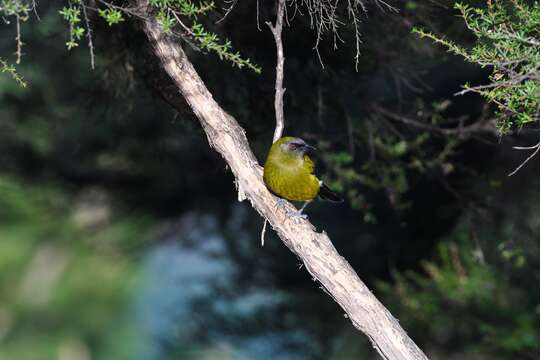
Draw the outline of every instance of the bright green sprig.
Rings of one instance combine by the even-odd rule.
[[[0,11],[5,17],[16,16],[27,17],[31,9],[29,4],[20,0],[2,0],[0,3]]]
[[[216,53],[221,60],[225,59],[231,62],[231,63],[239,68],[247,67],[259,74],[261,73],[261,68],[255,65],[248,59],[242,58],[239,52],[233,52],[231,42],[228,40],[223,43],[219,43],[219,39],[217,34],[206,31],[201,24],[194,22],[191,27],[193,37],[198,41],[202,49]]]
[[[248,68],[259,74],[262,71],[260,67],[252,63],[250,59],[243,58],[240,53],[233,50],[231,42],[227,40],[223,43],[217,34],[209,31],[196,19],[200,16],[205,15],[216,8],[213,1],[204,1],[197,4],[189,0],[150,0],[149,4],[157,10],[157,19],[164,32],[172,34],[177,27],[183,32],[203,50],[214,53],[222,60],[228,61],[239,68]],[[192,19],[192,26],[186,25],[182,18],[188,18]]]
[[[10,75],[21,87],[25,88],[27,85],[26,81],[24,80],[22,76],[18,74],[14,66],[10,64],[6,61],[1,58],[0,59],[0,73],[6,73]]]
[[[476,8],[460,3],[454,5],[464,20],[466,26],[476,38],[474,45],[469,49],[460,46],[451,41],[422,29],[414,28],[413,32],[444,46],[452,53],[481,66],[490,66],[492,70],[489,84],[481,86],[471,86],[465,83],[464,90],[459,93],[474,92],[478,93],[497,106],[500,115],[498,126],[501,133],[505,133],[516,127],[522,126],[540,120],[540,2],[528,3],[522,0],[500,0],[492,3],[484,8]]]
[[[433,41],[446,47],[448,51],[454,54],[463,56],[463,57],[467,58],[470,56],[464,48],[459,46],[453,42],[444,38],[438,36],[426,31],[421,28],[414,27],[411,32],[418,34],[422,38],[427,38]]]
[[[214,2],[203,2],[197,5],[189,1],[181,1],[179,5],[179,11],[184,15],[190,17],[196,17],[200,15],[204,15],[211,11],[215,9],[215,5]]]
[[[79,5],[79,1],[75,0],[77,1],[72,1],[73,4],[67,7],[65,7],[59,12],[63,17],[69,24],[70,28],[70,39],[66,43],[68,50],[70,50],[78,46],[79,41],[81,40],[86,30],[80,25],[81,19],[81,11]]]
[[[32,8],[27,1],[23,0],[0,0],[0,15],[8,25],[11,22],[7,20],[10,17],[14,17],[16,25],[16,39],[15,37],[16,45],[16,63],[19,64],[21,60],[22,56],[22,49],[24,44],[22,40],[21,31],[21,23],[27,21],[29,17],[29,14]]]
[[[172,33],[173,29],[177,24],[177,20],[168,12],[164,10],[160,10],[157,15],[157,19],[161,27],[164,32],[169,34]]]
[[[122,13],[120,10],[112,8],[108,7],[110,8],[103,9],[99,9],[98,12],[99,16],[103,18],[107,22],[109,26],[112,26],[120,23],[124,21],[124,18]]]

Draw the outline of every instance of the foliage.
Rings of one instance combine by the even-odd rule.
[[[199,16],[206,15],[215,9],[215,4],[212,2],[203,2],[196,4],[189,0],[150,0],[149,4],[155,8],[158,12],[157,18],[165,32],[170,34],[174,34],[179,30],[184,38],[192,40],[203,50],[214,53],[221,59],[227,60],[239,68],[247,67],[257,73],[261,73],[261,68],[252,63],[250,59],[245,59],[237,52],[233,52],[231,43],[228,39],[223,43],[221,43],[218,35],[205,29],[205,27],[198,20]],[[182,18],[191,20],[191,25],[188,25]]]
[[[473,86],[466,84],[460,94],[468,92],[475,92],[483,96],[489,101],[497,105],[500,116],[498,125],[500,132],[504,134],[513,129],[540,120],[540,3],[536,2],[531,3],[521,0],[503,0],[501,1],[488,1],[487,8],[476,8],[460,3],[456,4],[455,8],[459,11],[468,29],[476,38],[476,43],[472,48],[467,49],[449,40],[418,28],[412,30],[422,37],[426,37],[446,47],[451,53],[461,56],[470,62],[484,67],[488,66],[492,68],[490,79],[491,83],[487,85]]]
[[[64,7],[60,12],[64,19],[69,23],[70,35],[70,39],[66,43],[68,50],[78,46],[78,43],[82,38],[86,30],[80,25],[81,19],[80,17],[81,13],[80,7],[82,3],[78,0],[73,0],[75,4],[68,7]]]
[[[15,17],[16,31],[16,35],[15,39],[16,43],[16,63],[19,64],[21,60],[22,54],[22,50],[23,44],[21,36],[21,22],[27,21],[29,17],[29,14],[33,7],[27,1],[23,0],[0,0],[0,14],[3,18],[4,22],[8,24],[11,23],[7,20],[11,17]]]
[[[27,84],[22,76],[18,74],[14,66],[10,64],[6,61],[1,58],[0,59],[0,73],[8,73],[21,87],[26,88]]]
[[[426,104],[418,102],[415,109],[417,113],[422,113],[422,119],[418,121],[418,128],[402,129],[391,123],[383,113],[374,112],[367,121],[365,127],[359,126],[353,129],[353,134],[367,155],[359,160],[353,158],[349,152],[332,150],[328,142],[320,141],[319,145],[324,151],[323,159],[330,171],[333,186],[338,191],[346,193],[352,207],[363,212],[364,222],[377,223],[377,211],[366,196],[366,191],[383,192],[392,208],[398,213],[404,213],[411,208],[411,202],[406,198],[410,191],[415,188],[420,180],[430,176],[435,177],[440,176],[444,178],[452,175],[456,170],[453,164],[456,148],[466,140],[469,135],[439,127],[453,120],[445,117],[444,112],[451,103],[447,100]],[[445,130],[449,131],[448,135],[440,134]],[[410,121],[404,116],[405,121]],[[389,114],[396,117],[394,113]]]
[[[114,8],[109,7],[105,9],[98,9],[98,13],[100,17],[102,17],[106,21],[109,26],[112,26],[120,23],[124,21],[123,13],[119,10]]]
[[[150,0],[149,2],[158,12],[157,17],[165,32],[181,37],[190,42],[195,42],[200,49],[216,54],[220,59],[228,61],[239,68],[249,68],[257,73],[261,73],[261,68],[241,56],[239,52],[233,51],[231,41],[222,42],[217,34],[207,30],[199,20],[200,16],[208,16],[210,12],[215,11],[215,4],[211,2],[194,3],[190,0]],[[90,10],[97,10],[98,16],[105,20],[109,26],[116,25],[125,21],[124,13],[132,13],[129,9],[106,2],[99,2],[100,8],[95,9],[88,6],[84,0],[67,0],[67,5],[62,8],[59,13],[69,26],[69,38],[65,45],[70,50],[77,47],[86,34],[88,40],[92,62],[94,57],[90,23],[86,12]],[[22,48],[23,44],[20,33],[20,22],[27,21],[35,3],[29,3],[25,0],[0,0],[0,13],[4,18],[15,17],[17,24],[17,63],[19,63],[22,56]],[[7,71],[8,67],[2,64],[2,72]],[[190,20],[192,24],[188,25],[186,20]],[[10,75],[15,73],[9,70]]]
[[[22,18],[26,18],[31,10],[31,6],[26,2],[18,0],[2,0],[0,3],[0,13],[5,17],[17,16]]]
[[[482,353],[492,359],[527,358],[525,354],[540,353],[540,337],[537,304],[531,301],[530,288],[519,284],[494,264],[482,264],[474,255],[471,238],[465,238],[459,246],[454,242],[444,242],[439,247],[440,263],[427,261],[422,264],[427,277],[410,271],[404,274],[394,274],[395,285],[380,284],[379,289],[391,300],[397,315],[406,326],[419,332],[418,336],[427,348],[434,348],[443,353],[450,354],[459,358],[474,358],[473,354]],[[422,332],[430,334],[429,339],[422,336]]]
[[[144,238],[145,221],[133,218],[120,219],[109,213],[107,203],[86,202],[85,198],[96,198],[85,196],[73,198],[50,186],[34,186],[16,178],[2,175],[0,182],[0,358],[24,360],[28,359],[57,358],[64,354],[70,358],[79,358],[92,355],[104,358],[111,345],[110,335],[122,330],[119,324],[122,312],[133,286],[135,263],[130,260],[129,251]],[[117,335],[115,347],[128,345]]]
[[[516,207],[477,211],[473,209],[465,215],[451,235],[438,245],[437,260],[426,260],[421,263],[422,273],[412,271],[394,272],[394,284],[379,282],[379,289],[391,305],[393,312],[407,328],[415,329],[413,336],[435,353],[447,358],[526,359],[540,355],[540,329],[538,275],[534,270],[540,263],[540,243],[538,239],[540,224],[537,220],[538,202],[537,184],[521,201]],[[504,214],[503,221],[498,223],[491,215],[499,211]],[[498,204],[498,200],[494,200],[492,204]]]

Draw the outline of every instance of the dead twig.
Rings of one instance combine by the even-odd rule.
[[[301,12],[300,7],[304,8],[310,20],[310,26],[316,33],[316,38],[314,48],[319,59],[321,66],[324,67],[319,48],[325,34],[330,32],[333,37],[333,43],[334,49],[337,49],[338,42],[342,43],[344,42],[338,31],[348,23],[354,28],[355,54],[355,68],[358,68],[360,56],[360,46],[362,42],[360,36],[360,19],[362,15],[367,15],[366,0],[349,0],[345,1],[337,0],[294,0],[293,5],[295,8],[295,12]],[[397,13],[397,9],[386,2],[382,0],[374,0],[373,2],[382,10],[388,10]],[[342,15],[341,9],[345,9],[346,15]]]
[[[388,118],[416,128],[444,135],[448,135],[467,136],[474,133],[485,132],[498,134],[497,130],[489,119],[477,121],[467,126],[462,126],[463,121],[467,118],[459,118],[458,124],[461,123],[457,127],[451,128],[445,128],[403,116],[374,105],[373,109],[378,113]]]
[[[283,88],[284,70],[284,63],[285,59],[284,55],[282,39],[283,19],[284,18],[286,3],[285,5],[285,0],[277,0],[277,9],[276,20],[274,25],[270,22],[266,22],[272,33],[276,44],[277,61],[276,68],[275,94],[274,105],[275,110],[276,124],[273,138],[273,142],[276,142],[282,136],[284,128],[284,112],[283,97],[286,90]]]
[[[223,21],[228,16],[235,6],[237,4],[238,0],[232,0],[228,1],[225,1],[231,4],[225,9],[225,13],[222,18],[217,21],[216,23],[219,23]]]
[[[22,48],[24,44],[23,43],[21,39],[21,28],[20,24],[21,20],[21,16],[19,14],[15,14],[16,20],[16,39],[15,37],[16,45],[16,64],[20,64],[21,59],[22,55]]]
[[[268,220],[265,217],[264,221],[263,226],[261,233],[261,247],[264,247],[265,238],[266,228]]]
[[[286,0],[278,0],[275,26],[270,22],[266,22],[272,33],[276,44],[276,56],[277,60],[276,69],[275,92],[274,104],[276,123],[273,139],[273,143],[280,139],[282,136],[284,128],[284,112],[283,97],[286,89],[283,88],[284,70],[284,60],[285,62],[282,39],[283,19],[285,15]],[[267,219],[265,218],[263,227],[261,233],[261,246],[264,246],[264,238],[266,229]]]
[[[39,22],[41,20],[39,15],[37,11],[37,2],[36,0],[32,0],[32,9],[35,15]]]
[[[540,150],[540,142],[536,144],[536,145],[528,147],[513,147],[513,149],[520,150],[534,150],[532,149],[536,150],[524,160],[515,170],[508,174],[508,176],[512,176],[515,174],[528,163],[531,159],[537,155]]]
[[[90,24],[89,18],[87,12],[86,5],[84,0],[80,1],[80,6],[82,10],[84,21],[85,19],[85,24],[87,32],[88,45],[90,54],[91,68],[93,71],[95,68],[95,58],[93,41],[92,34],[92,30]]]

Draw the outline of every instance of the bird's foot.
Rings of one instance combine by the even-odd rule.
[[[290,214],[291,217],[295,219],[295,222],[299,222],[300,218],[305,220],[309,217],[307,215],[303,213],[304,210],[310,202],[311,201],[306,201],[300,209],[295,211]]]
[[[288,214],[289,216],[295,220],[295,222],[297,222],[301,219],[307,220],[306,219],[308,218],[307,214],[303,214],[302,211],[303,210],[297,210],[295,211],[290,211]]]
[[[287,202],[286,200],[282,198],[278,198],[278,200],[277,200],[274,208],[277,210],[279,210],[280,209],[286,211],[284,212],[288,212],[286,204],[287,204]]]
[[[298,210],[296,209],[294,210],[286,209],[286,213],[295,223],[299,223],[301,219],[305,220],[308,218],[307,214],[304,214],[303,211],[304,207],[302,207],[302,208]]]
[[[297,222],[301,219],[307,219],[308,217],[307,215],[302,213],[303,209],[303,208],[299,210],[291,210],[290,208],[286,207],[287,201],[287,200],[280,198],[279,198],[276,203],[275,207],[278,208],[283,209],[288,217],[292,218],[295,222]]]

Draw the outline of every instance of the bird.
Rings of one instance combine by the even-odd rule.
[[[334,202],[341,202],[344,200],[326,185],[314,174],[315,168],[315,163],[312,158],[317,152],[316,148],[307,144],[303,139],[297,137],[285,136],[274,142],[269,151],[264,166],[263,180],[268,189],[275,195],[283,199],[291,201],[304,202],[303,206],[294,215],[306,218],[307,216],[302,213],[308,204],[318,196],[322,199]]]

